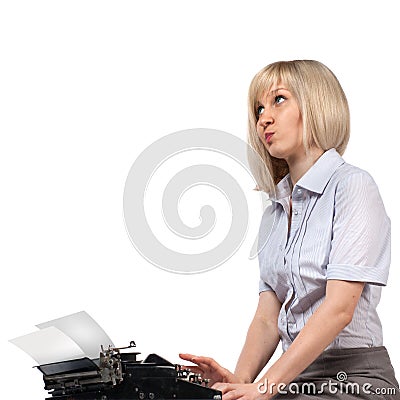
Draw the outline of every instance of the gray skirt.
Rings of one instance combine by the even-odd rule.
[[[362,399],[389,400],[400,400],[399,386],[386,348],[382,347],[364,348],[334,349],[325,351],[304,371],[297,377],[295,381],[280,390],[274,398],[279,400],[288,399],[329,399],[358,400]]]

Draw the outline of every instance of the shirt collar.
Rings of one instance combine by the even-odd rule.
[[[333,174],[339,166],[346,163],[336,150],[333,148],[324,152],[314,164],[300,179],[295,185],[319,194],[323,193],[325,188]],[[276,192],[272,199],[274,200],[278,200],[291,195],[293,188],[289,173],[276,185]]]

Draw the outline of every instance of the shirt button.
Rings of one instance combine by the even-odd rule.
[[[297,193],[300,194],[302,193],[302,190],[301,189],[297,189]]]
[[[298,215],[299,214],[298,210],[295,210],[293,211],[294,215]]]

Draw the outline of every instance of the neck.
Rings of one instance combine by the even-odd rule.
[[[309,153],[304,152],[301,156],[290,158],[286,160],[288,164],[289,170],[290,175],[293,187],[298,181],[312,166],[324,152],[322,149],[316,148],[314,147],[307,152]]]

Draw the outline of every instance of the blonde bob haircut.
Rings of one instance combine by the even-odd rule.
[[[257,112],[258,102],[265,92],[269,92],[273,85],[284,85],[292,94],[296,100],[301,114],[303,126],[303,142],[306,153],[311,147],[316,147],[325,151],[334,147],[342,156],[348,143],[350,132],[350,117],[347,99],[341,86],[335,75],[322,63],[312,60],[295,60],[293,61],[281,61],[270,64],[257,73],[250,84],[248,99],[248,140],[250,145],[262,159],[262,163],[254,163],[249,159],[252,171],[259,189],[270,194],[274,193],[275,186],[289,171],[285,160],[272,157],[266,150],[257,133],[257,123],[258,117]]]

